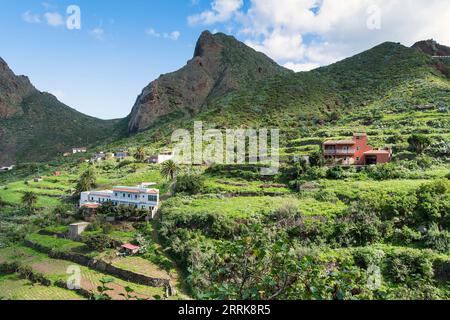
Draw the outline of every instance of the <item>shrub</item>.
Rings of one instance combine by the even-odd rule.
[[[199,193],[203,190],[204,186],[204,178],[200,175],[185,174],[178,177],[174,189],[176,193],[198,194]]]
[[[450,185],[448,181],[444,180],[439,180],[422,185],[416,192],[417,200],[418,198],[417,212],[419,216],[419,222],[424,222],[430,225],[433,223],[443,226],[445,228],[449,227],[450,219]]]
[[[421,240],[422,236],[420,232],[417,231],[406,226],[405,226],[401,229],[397,229],[395,234],[394,237],[394,241],[395,241],[400,244],[404,244],[408,245]]]
[[[91,250],[101,252],[108,248],[112,248],[113,246],[113,241],[108,235],[100,233],[97,233],[93,234],[86,234],[82,235],[82,242],[86,244],[89,248]]]
[[[365,269],[369,268],[369,266],[373,265],[377,266],[381,266],[382,262],[386,255],[384,251],[378,249],[374,249],[369,247],[364,247],[366,248],[358,248],[353,251],[353,257],[356,264],[358,266],[361,268]]]
[[[401,167],[394,163],[385,163],[387,164],[382,164],[370,167],[367,169],[369,177],[375,180],[384,180],[397,179],[404,178],[406,175],[405,169]]]
[[[412,284],[417,281],[430,281],[434,278],[433,264],[428,254],[414,251],[406,251],[399,253],[393,253],[388,255],[386,272],[393,282],[403,284]]]
[[[336,166],[329,169],[328,170],[326,174],[326,177],[329,179],[339,180],[344,178],[345,177],[345,173],[342,167],[340,166]]]
[[[421,134],[413,134],[409,139],[408,137],[408,142],[410,146],[410,150],[417,153],[418,154],[422,154],[432,143],[432,142],[431,138],[425,135]]]
[[[347,211],[345,216],[337,220],[332,238],[332,240],[343,246],[363,246],[372,244],[378,241],[382,238],[382,233],[381,229],[383,224],[375,212],[370,208],[364,208],[361,203],[357,202],[352,205]]]
[[[433,225],[428,231],[426,236],[425,239],[425,245],[429,248],[437,251],[441,253],[450,253],[450,232],[446,231],[447,230],[440,231],[437,225]]]

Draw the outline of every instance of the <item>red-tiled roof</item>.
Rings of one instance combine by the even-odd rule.
[[[354,145],[355,143],[355,141],[351,140],[340,140],[336,141],[327,141],[323,144],[326,145]]]
[[[121,246],[122,248],[130,250],[134,250],[141,249],[139,248],[141,247],[130,244],[125,244]]]
[[[390,151],[386,150],[370,150],[372,151],[368,151],[363,154],[368,155],[386,154],[390,154]]]
[[[139,193],[141,192],[137,189],[121,188],[113,188],[113,191],[123,192],[134,193]]]
[[[96,209],[100,207],[100,204],[94,203],[85,203],[87,204],[83,204],[82,207],[90,209]]]

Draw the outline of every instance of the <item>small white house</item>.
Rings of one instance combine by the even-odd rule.
[[[135,207],[137,209],[150,210],[152,219],[156,213],[159,206],[159,189],[153,189],[148,187],[154,184],[144,183],[136,187],[120,186],[113,187],[113,190],[94,191],[82,192],[80,198],[80,207],[89,206],[95,204],[101,204],[109,202],[116,206],[122,205]]]
[[[72,154],[82,153],[86,153],[87,152],[87,148],[83,147],[79,148],[73,148],[72,150]]]
[[[11,166],[0,167],[0,171],[10,171],[14,169],[15,165],[11,165]]]
[[[69,227],[69,231],[68,235],[69,239],[73,240],[74,241],[78,241],[81,235],[86,229],[90,224],[91,223],[85,222],[81,222],[79,223],[75,223],[70,225]]]
[[[152,156],[147,159],[148,164],[149,163],[156,164],[161,164],[167,161],[172,160],[173,160],[174,156],[172,152],[170,151],[166,151],[168,152],[163,152],[157,155]]]

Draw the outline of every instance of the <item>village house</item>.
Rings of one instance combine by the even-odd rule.
[[[11,166],[0,167],[0,171],[6,172],[4,171],[10,171],[14,169],[15,165],[11,165]]]
[[[128,243],[121,246],[121,250],[126,254],[124,255],[134,255],[138,253],[141,248],[138,246],[131,244]]]
[[[150,156],[146,161],[147,163],[156,164],[161,164],[165,162],[173,159],[173,153],[170,151],[167,151],[163,152],[159,153],[161,154]]]
[[[114,158],[121,160],[122,160],[128,157],[129,156],[128,152],[122,151],[118,152],[117,151],[114,155]]]
[[[95,163],[105,161],[107,157],[105,153],[103,152],[99,152],[101,153],[97,153],[92,156],[90,160],[91,163]]]
[[[390,162],[392,155],[392,151],[387,149],[383,150],[375,149],[368,144],[368,136],[364,133],[355,133],[352,140],[326,141],[323,145],[323,155],[325,159],[329,161],[332,160],[336,163],[344,165],[375,165]]]
[[[86,153],[87,152],[87,148],[83,147],[79,148],[73,148],[72,150],[72,154],[82,153]]]
[[[123,205],[126,206],[132,206],[138,209],[150,210],[152,219],[157,211],[159,204],[159,189],[148,188],[154,183],[143,183],[136,187],[120,186],[115,187],[111,190],[95,191],[82,192],[80,199],[80,206],[89,209],[97,209],[102,204],[108,202],[115,206]]]

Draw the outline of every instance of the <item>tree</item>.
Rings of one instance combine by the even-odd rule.
[[[426,149],[432,144],[432,142],[431,138],[425,135],[419,134],[413,134],[408,140],[409,146],[410,144],[410,149],[418,154],[423,154]]]
[[[176,177],[177,173],[179,169],[178,165],[173,161],[171,160],[165,161],[167,162],[162,163],[161,174],[163,177],[164,178],[171,181],[174,181]]]
[[[144,160],[146,155],[144,147],[138,147],[135,153],[134,154],[134,158],[138,161],[142,161]]]
[[[25,192],[22,197],[22,202],[25,206],[27,209],[31,210],[36,203],[38,198],[37,195],[32,192]]]
[[[0,208],[4,207],[5,205],[6,207],[6,202],[0,197]]]
[[[78,195],[82,192],[88,191],[95,187],[96,185],[96,175],[95,171],[93,167],[91,167],[88,169],[81,175],[76,187],[76,191]]]
[[[176,193],[180,193],[197,194],[201,192],[204,186],[204,180],[202,176],[200,175],[186,174],[178,177],[175,186],[174,190]]]
[[[325,161],[322,150],[321,150],[313,152],[310,156],[310,162],[311,166],[321,167],[324,165]]]

